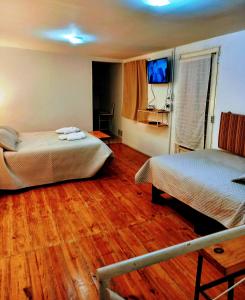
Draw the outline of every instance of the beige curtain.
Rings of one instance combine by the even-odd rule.
[[[134,120],[138,119],[137,118],[137,110],[141,108],[146,108],[148,100],[147,98],[148,90],[147,76],[146,67],[146,60],[138,60],[140,61],[135,61],[124,64],[124,81],[123,102],[122,115],[127,118]]]

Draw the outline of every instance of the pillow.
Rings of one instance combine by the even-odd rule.
[[[0,129],[4,129],[16,136],[17,139],[19,136],[19,132],[18,132],[14,129],[8,126],[0,126]]]
[[[232,179],[232,182],[238,183],[242,183],[245,184],[245,173],[242,174],[242,175],[236,178]]]
[[[6,129],[2,128],[0,128],[0,148],[1,146],[4,150],[15,151],[17,150],[17,145],[18,139],[15,134],[12,133]]]

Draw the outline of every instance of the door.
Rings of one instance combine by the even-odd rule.
[[[218,59],[218,52],[205,53],[201,53],[184,55],[180,60],[178,82],[178,88],[175,109],[175,141],[177,152],[179,146],[188,149],[195,150],[208,148],[212,148],[212,138],[214,117],[215,95],[217,75]]]

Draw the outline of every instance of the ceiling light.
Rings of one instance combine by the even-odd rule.
[[[165,6],[170,4],[170,0],[144,0],[145,3],[151,6],[160,6],[158,7],[162,6]]]
[[[84,43],[84,40],[82,36],[78,36],[73,34],[68,34],[70,35],[65,35],[64,38],[66,39],[72,44],[76,45]]]
[[[80,45],[94,42],[96,41],[96,37],[90,34],[84,32],[78,27],[74,24],[71,24],[65,28],[54,29],[42,31],[37,32],[37,34],[43,38],[55,41],[68,43],[74,45]]]

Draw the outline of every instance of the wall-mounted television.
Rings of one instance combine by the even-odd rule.
[[[168,83],[170,79],[169,78],[169,65],[168,58],[163,58],[159,59],[153,60],[147,62],[147,67],[148,83],[151,84],[159,84]]]

